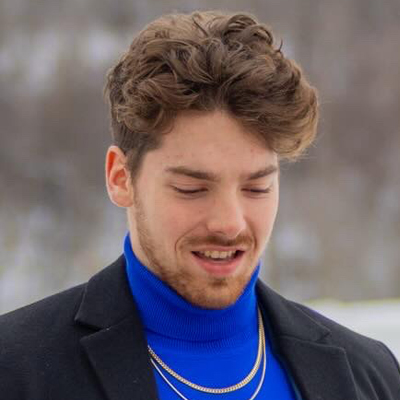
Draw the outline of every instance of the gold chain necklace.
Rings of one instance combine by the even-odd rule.
[[[258,395],[264,383],[265,376],[266,370],[266,350],[264,345],[263,356],[263,365],[260,380],[256,388],[251,396],[248,400],[254,400]],[[171,389],[183,400],[190,400],[182,394],[168,379],[163,373],[156,363],[152,358],[151,361],[154,367],[158,372],[162,378]],[[265,336],[264,338],[264,343],[265,341]]]
[[[240,389],[247,385],[254,377],[258,371],[263,357],[265,363],[265,334],[260,311],[258,308],[258,334],[259,338],[257,355],[254,366],[250,372],[243,380],[236,384],[225,388],[210,388],[196,384],[188,380],[177,373],[164,363],[158,355],[154,351],[148,344],[148,350],[151,356],[151,361],[159,373],[161,371],[156,367],[157,363],[160,366],[172,376],[182,383],[196,390],[207,393],[216,394],[220,394],[229,393]],[[160,373],[161,377],[166,378]]]

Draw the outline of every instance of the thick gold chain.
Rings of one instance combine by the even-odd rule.
[[[154,360],[166,371],[172,376],[179,381],[184,384],[196,390],[203,392],[214,394],[220,394],[229,393],[240,389],[247,385],[254,377],[258,371],[261,363],[262,355],[264,354],[265,346],[265,334],[261,314],[258,308],[258,333],[259,337],[258,344],[258,350],[257,355],[254,366],[250,372],[243,380],[236,384],[228,387],[220,388],[211,388],[199,385],[192,382],[186,379],[174,371],[160,359],[160,357],[154,352],[152,348],[148,345],[148,350],[153,360]]]

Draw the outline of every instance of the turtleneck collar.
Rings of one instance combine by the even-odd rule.
[[[125,239],[124,248],[129,284],[143,321],[145,329],[149,332],[173,339],[183,340],[192,342],[211,341],[227,339],[239,334],[257,324],[255,285],[261,265],[258,265],[242,294],[234,304],[224,309],[213,310],[197,307],[188,302],[162,281],[141,263],[135,255],[132,249],[128,233]]]

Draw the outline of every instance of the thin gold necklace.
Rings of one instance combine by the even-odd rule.
[[[153,365],[157,370],[165,381],[173,388],[175,392],[183,398],[181,394],[177,392],[177,389],[167,380],[158,367],[157,364],[161,367],[177,380],[193,389],[203,392],[214,394],[220,394],[229,393],[240,389],[247,385],[254,377],[258,371],[262,360],[264,357],[264,365],[266,362],[265,339],[265,334],[260,310],[258,308],[258,337],[259,335],[257,356],[253,367],[249,374],[241,381],[234,385],[228,387],[218,388],[210,388],[196,384],[188,380],[177,373],[161,360],[161,359],[148,344],[148,349],[151,356],[151,360]]]

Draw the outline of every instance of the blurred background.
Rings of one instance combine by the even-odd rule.
[[[400,3],[396,0],[270,0],[204,1],[148,0],[74,0],[64,1],[42,0],[1,0],[0,5],[0,278],[0,312],[8,311],[83,281],[112,261],[121,253],[126,227],[124,212],[109,203],[104,184],[104,156],[110,141],[107,108],[102,98],[105,73],[129,45],[134,34],[147,23],[164,13],[173,11],[188,12],[197,9],[219,9],[252,12],[262,21],[272,26],[278,40],[283,39],[283,51],[301,64],[311,83],[319,89],[322,115],[317,142],[300,163],[283,166],[280,212],[274,234],[265,256],[263,277],[274,289],[295,300],[314,300],[314,304],[339,319],[355,323],[362,310],[380,324],[376,318],[384,314],[381,307],[392,312],[385,320],[392,322],[390,333],[400,339],[400,327],[392,324],[400,319],[400,266]],[[315,303],[315,299],[332,299],[321,303]],[[349,314],[350,302],[357,304]]]

